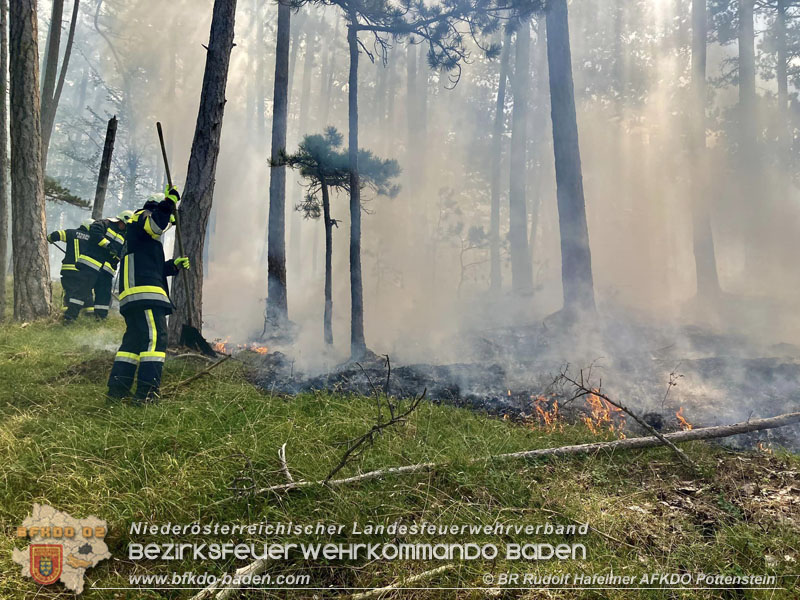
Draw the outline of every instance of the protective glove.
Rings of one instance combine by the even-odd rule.
[[[180,195],[177,189],[178,188],[167,186],[165,190],[165,199],[171,200],[176,206],[180,200]]]
[[[173,262],[178,269],[182,268],[188,270],[190,269],[190,259],[187,257],[178,257],[173,260]]]

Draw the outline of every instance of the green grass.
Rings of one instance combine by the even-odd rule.
[[[118,316],[102,326],[86,319],[67,329],[56,322],[0,326],[0,599],[32,598],[38,589],[11,560],[15,530],[35,503],[47,503],[76,517],[95,515],[109,522],[107,543],[114,557],[87,572],[85,598],[189,598],[188,591],[104,591],[92,587],[127,587],[130,573],[164,573],[207,570],[220,574],[241,566],[243,562],[129,561],[128,542],[167,541],[159,536],[131,536],[128,531],[132,521],[187,523],[283,521],[353,524],[425,521],[437,524],[530,524],[588,522],[595,529],[585,538],[515,536],[448,538],[436,542],[555,543],[578,541],[587,545],[587,561],[463,561],[454,569],[414,586],[480,588],[485,572],[642,574],[655,571],[778,575],[783,590],[760,592],[633,590],[579,591],[497,591],[500,598],[797,598],[800,551],[800,494],[797,483],[800,461],[791,455],[735,454],[705,443],[684,446],[707,476],[696,480],[664,449],[535,462],[473,463],[469,459],[513,451],[598,440],[581,425],[548,432],[447,407],[424,404],[405,423],[388,430],[339,474],[343,476],[378,468],[432,460],[446,465],[431,472],[390,477],[337,488],[314,487],[266,497],[236,497],[230,487],[237,476],[247,477],[257,488],[284,482],[276,452],[286,442],[288,463],[295,480],[324,478],[344,451],[343,443],[369,429],[375,421],[375,399],[318,393],[289,398],[262,391],[248,383],[246,363],[233,361],[167,396],[159,405],[140,408],[125,405],[105,406],[105,382],[122,329]],[[444,563],[319,561],[306,563],[297,556],[286,563],[271,563],[267,572],[309,574],[313,587],[380,587]],[[191,359],[168,359],[163,382],[166,388],[205,367],[205,362]],[[403,598],[486,598],[487,591],[436,591],[394,593]],[[248,592],[246,597],[336,597],[343,594],[330,592]],[[73,597],[58,584],[40,590],[38,597]],[[323,542],[325,538],[290,536],[268,541]],[[406,542],[432,541],[427,535],[399,540]],[[202,542],[227,542],[228,536],[203,538]],[[366,541],[339,535],[337,542]]]

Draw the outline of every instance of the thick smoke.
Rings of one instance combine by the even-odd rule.
[[[661,395],[668,374],[679,362],[722,355],[755,356],[800,355],[790,344],[798,343],[796,243],[798,203],[789,168],[777,164],[770,135],[776,121],[775,82],[759,71],[757,119],[767,133],[752,152],[765,157],[759,166],[743,164],[736,143],[736,81],[718,83],[736,56],[736,45],[708,44],[708,159],[701,167],[688,152],[687,125],[690,114],[690,5],[689,1],[623,2],[589,0],[570,3],[572,50],[586,201],[596,291],[601,317],[579,334],[553,334],[555,324],[540,330],[544,318],[561,308],[561,270],[546,56],[541,22],[533,21],[527,182],[528,230],[534,273],[534,294],[520,297],[511,294],[508,255],[502,255],[504,291],[489,293],[489,168],[498,65],[475,47],[456,87],[447,75],[429,70],[422,47],[394,42],[386,64],[363,57],[360,75],[361,142],[381,157],[397,159],[404,170],[396,198],[367,197],[362,229],[367,346],[400,362],[450,363],[489,360],[477,350],[478,338],[503,347],[503,336],[518,330],[551,342],[494,354],[490,359],[538,365],[544,372],[564,362],[586,364],[601,357],[618,376],[647,382],[621,386],[644,404]],[[163,183],[153,124],[159,118],[168,132],[175,180],[183,182],[196,117],[212,3],[105,0],[98,23],[110,35],[114,50],[94,32],[95,2],[84,9],[55,147],[88,137],[68,128],[92,119],[85,106],[100,116],[120,112],[122,142],[108,206],[112,211],[133,199],[125,190],[126,151],[141,161],[133,195],[137,204]],[[276,14],[274,4],[240,0],[207,254],[204,315],[207,337],[243,342],[258,338],[262,332],[266,285],[265,246],[269,172],[268,162]],[[326,350],[322,341],[324,245],[322,221],[305,219],[294,208],[304,196],[303,183],[290,171],[287,188],[287,239],[290,318],[299,326],[297,342],[285,350],[307,371],[321,372],[347,359],[349,346],[348,199],[334,194],[333,298],[335,350]],[[329,124],[347,134],[347,60],[343,25],[335,8],[310,7],[293,14],[289,151],[293,151],[304,134],[321,132]],[[710,305],[695,298],[691,181],[702,167],[724,297]],[[508,232],[508,146],[514,92],[508,91],[502,168],[501,237]],[[702,368],[691,384],[707,393],[737,370],[727,366],[713,384],[702,383]],[[52,162],[53,168],[72,173],[77,169],[64,153]],[[48,22],[49,3],[41,3],[42,24]],[[81,90],[81,79],[89,74],[89,94]],[[78,168],[79,175],[91,183],[92,171]]]

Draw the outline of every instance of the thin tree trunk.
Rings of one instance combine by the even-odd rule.
[[[297,125],[298,139],[302,139],[302,136],[308,133],[310,123],[309,112],[311,93],[311,84],[314,67],[314,61],[316,41],[316,23],[314,19],[309,18],[305,31],[305,44],[299,115]],[[299,211],[293,209],[290,236],[290,256],[293,266],[299,270],[303,268],[302,225],[303,220]],[[304,196],[304,190],[302,186],[297,186],[297,205],[301,204]]]
[[[512,83],[513,94],[512,131],[510,151],[509,222],[509,236],[512,273],[512,290],[518,294],[530,294],[532,290],[532,269],[528,244],[526,195],[529,94],[531,84],[530,73],[530,20],[520,23],[516,34],[514,75]]]
[[[9,227],[8,214],[8,197],[9,181],[8,158],[8,109],[7,105],[8,81],[8,8],[6,0],[0,0],[0,321],[5,320],[6,302],[6,267],[8,263],[8,231]]]
[[[19,320],[29,320],[49,316],[51,307],[51,288],[46,233],[46,222],[43,183],[41,131],[38,76],[39,77],[36,0],[11,0],[9,13],[10,95],[11,181],[13,266],[14,278],[14,317]]]
[[[749,163],[749,157],[755,155],[756,129],[755,107],[756,103],[755,68],[754,0],[739,0],[738,5],[739,29],[738,33],[739,53],[739,105],[741,124],[741,138],[743,159]]]
[[[777,59],[776,71],[778,110],[779,115],[780,157],[781,163],[788,168],[790,147],[789,124],[788,77],[788,58],[787,35],[787,0],[777,0],[776,31]]]
[[[697,293],[698,297],[707,299],[717,296],[720,290],[716,263],[714,243],[707,197],[707,175],[706,122],[705,115],[706,93],[707,19],[706,0],[692,0],[692,71],[691,75],[693,106],[691,113],[691,145],[690,150],[693,154],[691,176],[693,223],[693,243],[695,260]]]
[[[595,305],[591,259],[585,205],[572,72],[567,5],[566,0],[550,0],[546,15],[547,45],[553,136],[562,260],[562,281],[565,310],[584,309],[594,311]]]
[[[505,34],[501,53],[499,71],[499,80],[496,101],[495,116],[492,137],[492,149],[490,175],[491,199],[490,230],[490,291],[499,292],[502,287],[502,275],[500,255],[500,187],[503,141],[505,130],[505,110],[506,88],[508,77],[509,59],[512,33],[509,29]]]
[[[326,344],[333,345],[332,322],[332,232],[333,224],[331,220],[329,192],[328,186],[321,177],[322,182],[321,189],[322,193],[324,228],[325,226],[325,283],[324,292],[325,296],[324,313],[324,340]]]
[[[52,111],[51,104],[55,90],[60,50],[61,28],[63,16],[63,8],[64,0],[53,0],[51,10],[51,18],[45,50],[45,55],[43,68],[44,70],[41,77],[41,120],[43,151],[43,171],[46,166],[46,150],[49,144],[49,135],[47,129],[49,115]]]
[[[190,323],[199,328],[202,324],[203,260],[203,248],[212,205],[217,161],[219,153],[225,103],[225,93],[234,35],[236,0],[215,0],[213,10],[209,41],[197,120],[187,172],[186,184],[179,210],[183,233],[184,251],[194,267],[187,274],[176,279],[172,296],[176,308],[169,322],[170,338],[178,341],[182,326]],[[187,294],[192,294],[192,307],[195,314],[189,315]]]
[[[363,286],[361,266],[361,217],[360,184],[358,169],[358,72],[359,52],[357,36],[357,15],[352,10],[349,14],[348,35],[348,43],[350,63],[349,72],[349,120],[350,216],[350,270],[351,304],[351,359],[356,360],[361,359],[366,353],[364,326]]]
[[[409,191],[412,194],[416,192],[419,183],[418,172],[418,160],[419,140],[418,136],[419,128],[418,93],[416,45],[413,43],[409,43],[406,50],[406,115],[407,129],[405,166]],[[406,208],[411,211],[410,206]]]
[[[325,99],[322,109],[322,128],[327,127],[329,123],[330,106],[332,97],[332,93],[336,70],[335,51],[335,44],[331,40],[326,70],[327,76],[327,80],[325,93],[320,96]],[[337,40],[339,35],[340,18],[337,14],[332,40]]]
[[[72,13],[66,46],[57,84],[55,79],[60,51],[60,43],[61,25],[63,14],[63,0],[54,0],[52,16],[48,39],[45,72],[41,104],[42,150],[43,171],[46,171],[47,157],[58,106],[65,82],[73,45],[78,16],[79,0],[74,0]]]
[[[266,326],[280,329],[288,323],[288,313],[285,246],[285,205],[286,165],[271,166],[270,173],[268,240],[268,276],[267,321]],[[271,160],[273,165],[278,165],[282,154],[286,149],[288,105],[289,56],[291,8],[285,0],[279,0],[273,102],[272,136],[271,145]]]
[[[97,220],[102,219],[104,205],[110,171],[118,120],[115,115],[108,121],[107,130],[102,157],[92,212],[92,219]]]

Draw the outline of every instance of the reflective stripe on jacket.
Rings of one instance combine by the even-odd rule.
[[[64,258],[62,259],[61,272],[65,272],[78,271],[77,264],[81,257],[84,250],[90,239],[90,232],[82,226],[76,229],[69,229],[54,231],[47,236],[48,241],[55,242],[65,242],[66,246],[66,252]]]

